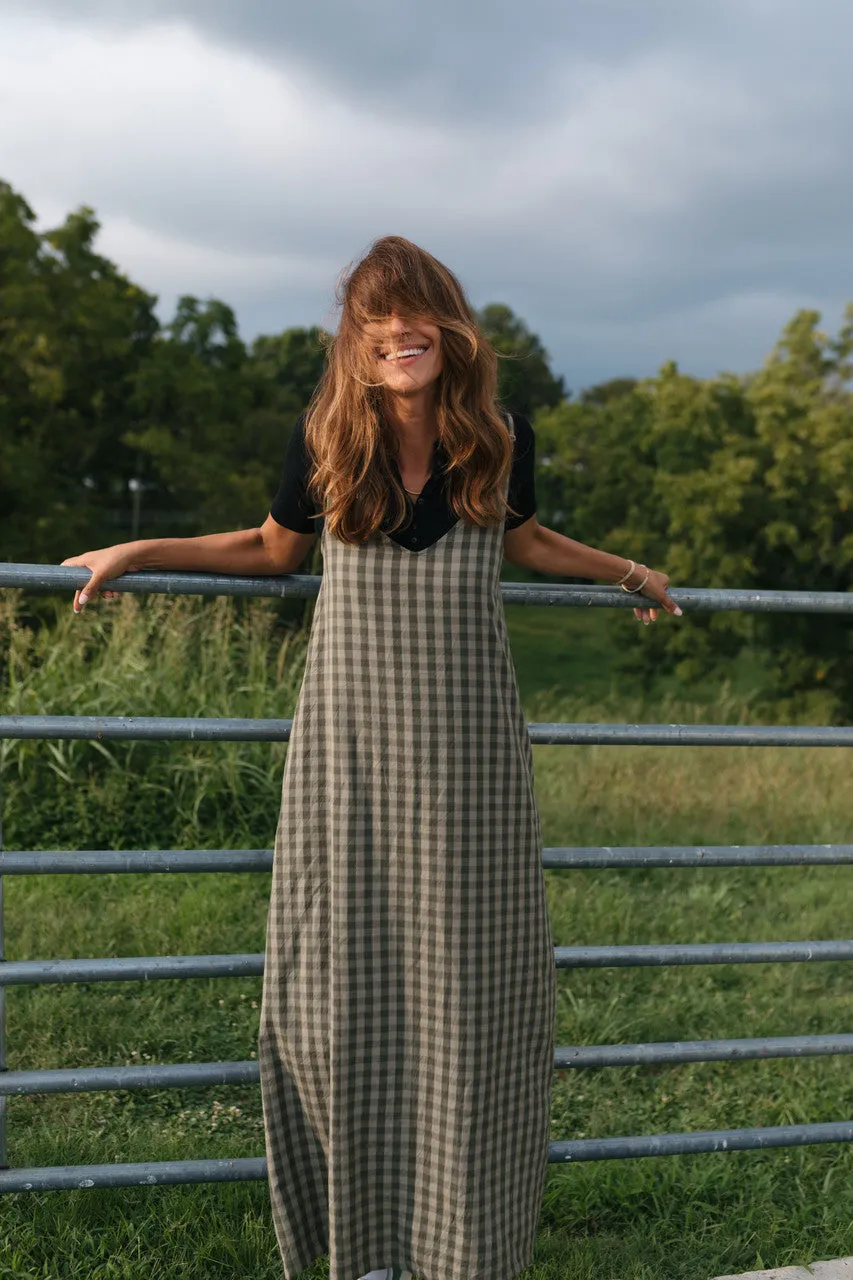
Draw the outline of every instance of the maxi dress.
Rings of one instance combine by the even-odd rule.
[[[285,762],[268,916],[258,1050],[272,1216],[286,1280],[294,1278],[328,1252],[331,1280],[356,1280],[372,1269],[399,1266],[426,1280],[510,1280],[531,1264],[548,1159],[554,1054],[556,978],[531,751],[508,640],[500,583],[504,528],[473,526],[460,519],[437,542],[415,553],[380,531],[362,545],[348,545],[322,531],[323,572]]]

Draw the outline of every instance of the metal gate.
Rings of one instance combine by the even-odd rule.
[[[211,1159],[11,1169],[6,1160],[6,1097],[30,1094],[258,1083],[258,1061],[11,1071],[6,1068],[5,986],[17,984],[256,975],[263,973],[263,954],[6,961],[3,929],[3,875],[183,871],[271,871],[273,850],[156,850],[52,852],[3,852],[0,826],[0,1191],[11,1191],[254,1180],[267,1178],[266,1158]],[[528,727],[532,744],[595,744],[853,746],[853,727],[532,723]],[[853,1120],[833,1122],[550,1142],[549,1161],[555,1163],[853,1141]],[[0,738],[148,740],[287,741],[290,720],[29,716],[0,716]],[[695,868],[853,863],[853,845],[702,846],[544,848],[544,869],[651,867]],[[765,1038],[557,1047],[556,1070],[853,1053],[853,1033]],[[794,942],[554,947],[556,968],[853,960],[853,939]],[[111,584],[125,592],[310,598],[317,595],[321,578],[311,575],[249,578],[196,573],[147,572],[127,574]],[[853,613],[853,593],[678,589],[671,596],[690,611]],[[611,586],[501,584],[504,604],[634,608],[637,599]],[[0,565],[0,587],[73,590],[88,581],[88,571],[58,566]]]

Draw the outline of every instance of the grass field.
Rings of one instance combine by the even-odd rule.
[[[534,1265],[524,1280],[705,1280],[712,1275],[853,1253],[853,1147],[838,1144],[786,1150],[608,1161],[549,1169]],[[836,748],[534,747],[536,790],[547,844],[848,842],[853,811],[849,756]],[[8,710],[85,713],[288,715],[298,683],[300,648],[282,646],[271,608],[236,615],[226,606],[162,602],[145,609],[128,597],[113,619],[60,619],[51,639],[29,646],[9,607],[3,625],[11,675],[4,697]],[[2,774],[7,843],[12,847],[178,847],[269,847],[274,831],[283,751],[277,747],[186,744],[97,754],[89,745],[6,744]],[[23,1193],[0,1200],[0,1280],[209,1280],[280,1280],[266,1185]],[[839,938],[850,936],[851,867],[546,872],[554,938],[558,944]],[[558,1044],[582,1044],[849,1031],[853,1022],[853,971],[841,962],[559,972]],[[263,951],[269,875],[170,875],[8,877],[6,883],[7,959]],[[261,982],[259,978],[48,985],[10,989],[7,999],[8,1067],[17,1068],[254,1058]],[[853,1078],[848,1057],[568,1071],[555,1074],[552,1139],[853,1119]],[[263,1154],[263,1127],[257,1086],[15,1098],[9,1104],[9,1160],[15,1166]],[[511,608],[508,617],[528,719],[733,722],[752,718],[746,700],[755,674],[745,662],[730,687],[697,689],[682,703],[665,687],[643,702],[614,687],[608,671],[608,611]],[[145,825],[164,814],[154,842]],[[310,1280],[328,1275],[320,1260]]]

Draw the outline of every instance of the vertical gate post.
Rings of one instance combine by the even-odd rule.
[[[3,833],[2,824],[2,781],[0,781],[0,965],[5,961],[4,892],[4,882],[2,872]],[[0,987],[0,1071],[7,1071],[6,1054],[6,988],[4,982]],[[0,1097],[0,1169],[8,1169],[7,1136],[6,1130],[7,1112],[7,1097],[3,1093]]]

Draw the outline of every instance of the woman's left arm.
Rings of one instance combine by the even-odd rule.
[[[504,533],[504,556],[511,563],[548,575],[593,579],[615,584],[621,581],[629,588],[637,587],[646,579],[639,597],[657,600],[666,612],[681,616],[682,611],[667,593],[670,579],[666,574],[650,569],[638,563],[633,572],[625,577],[631,567],[630,560],[573,540],[551,529],[541,526],[534,514],[521,525]],[[646,623],[656,620],[659,609],[645,605],[634,608],[635,616]]]

